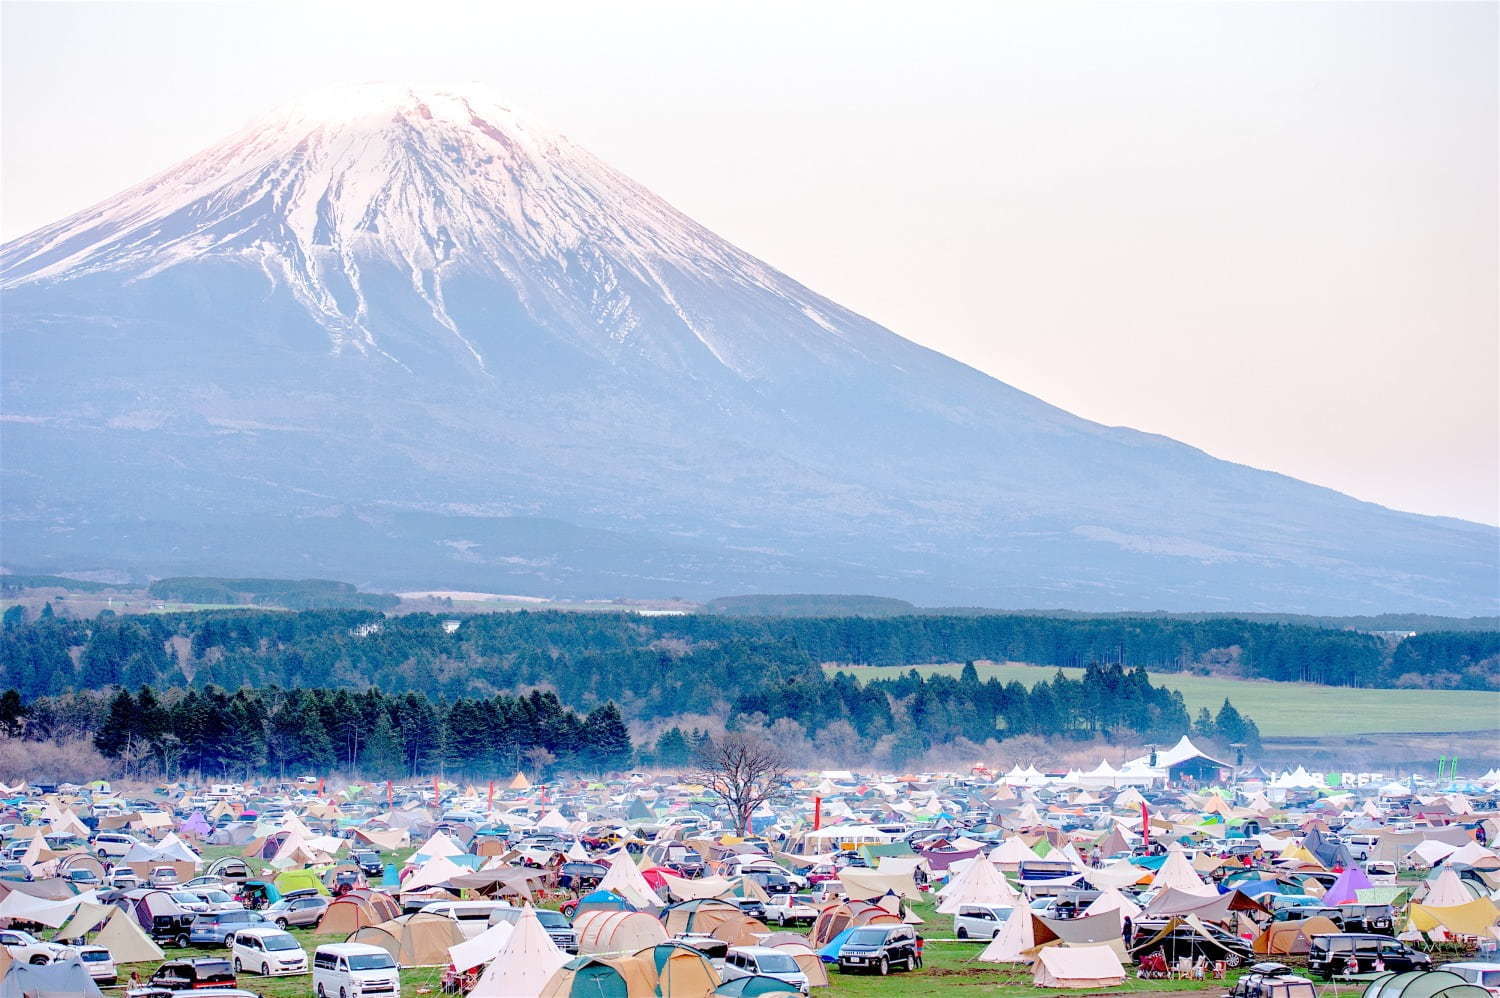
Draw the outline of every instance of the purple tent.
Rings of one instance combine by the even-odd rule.
[[[1327,890],[1322,900],[1324,906],[1334,906],[1357,901],[1357,890],[1371,888],[1373,885],[1363,870],[1356,866],[1351,866],[1341,873],[1336,881]]]
[[[179,825],[178,832],[189,833],[201,838],[210,833],[212,829],[201,810],[195,812]]]

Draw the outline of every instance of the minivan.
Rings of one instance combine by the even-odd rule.
[[[761,976],[773,978],[793,986],[803,995],[809,994],[810,986],[806,975],[791,955],[783,951],[769,947],[748,946],[730,948],[725,957],[722,978],[726,983],[741,977]]]
[[[246,971],[267,976],[303,974],[307,971],[307,955],[295,938],[287,932],[278,928],[255,927],[241,930],[235,933],[230,949],[234,969],[237,974]]]
[[[954,935],[961,940],[977,939],[983,941],[988,941],[998,934],[1011,914],[1012,908],[1008,906],[996,905],[967,905],[960,905],[954,916]]]
[[[1345,844],[1350,854],[1355,860],[1364,861],[1369,859],[1379,843],[1379,837],[1371,834],[1357,834],[1348,836],[1345,840]]]
[[[1392,972],[1423,971],[1430,969],[1431,959],[1427,954],[1419,952],[1389,936],[1370,934],[1339,933],[1313,936],[1307,959],[1309,972],[1328,980],[1354,973],[1368,973],[1373,971],[1377,958],[1383,965],[1383,970]]]
[[[455,920],[461,933],[465,939],[472,939],[486,930],[491,923],[491,914],[498,909],[514,907],[506,901],[437,901],[427,903],[420,908],[421,913],[439,915]]]
[[[1500,963],[1475,961],[1466,961],[1446,964],[1438,969],[1456,974],[1470,983],[1487,990],[1491,995],[1500,996]]]
[[[375,995],[400,996],[399,974],[396,963],[386,950],[373,945],[356,943],[320,945],[314,953],[313,966],[314,992],[318,998],[347,998],[351,995]]]

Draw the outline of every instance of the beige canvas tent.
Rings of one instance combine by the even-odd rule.
[[[128,963],[161,961],[165,954],[124,909],[116,908],[95,937],[95,944],[107,948],[116,965]]]
[[[593,910],[580,914],[573,924],[577,935],[577,950],[579,955],[634,953],[667,940],[667,934],[660,921],[648,914],[628,911]]]
[[[346,941],[381,946],[401,967],[424,966],[443,966],[449,962],[449,948],[463,941],[463,936],[455,920],[440,915],[419,913],[401,916],[377,925],[359,929],[350,935]]]
[[[1039,951],[1033,973],[1033,985],[1040,987],[1075,989],[1096,989],[1120,986],[1125,982],[1125,971],[1114,951],[1106,946],[1086,946],[1082,947],[1049,947]]]

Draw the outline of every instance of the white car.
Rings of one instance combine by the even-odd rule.
[[[0,930],[0,943],[9,953],[13,960],[25,963],[38,965],[51,963],[70,952],[69,948],[37,939],[29,933],[18,929]]]
[[[727,952],[721,977],[725,983],[741,977],[758,976],[771,977],[793,986],[803,995],[809,994],[809,982],[805,974],[792,956],[785,952],[771,947],[732,947]]]
[[[125,856],[139,841],[129,834],[108,832],[102,832],[96,835],[92,844],[96,854],[101,857],[119,858]]]
[[[1013,909],[1009,906],[999,905],[960,905],[954,916],[954,932],[956,937],[961,940],[975,939],[987,942],[996,936],[1010,916]]]
[[[1465,961],[1446,964],[1436,969],[1456,974],[1471,984],[1484,989],[1494,996],[1500,996],[1500,962]]]
[[[765,921],[784,926],[791,924],[812,924],[820,913],[812,896],[805,894],[783,894],[771,896],[771,900],[765,905]]]
[[[95,983],[104,986],[112,986],[118,981],[118,973],[109,950],[101,946],[89,945],[80,945],[76,950],[86,970]]]
[[[400,981],[397,965],[388,952],[377,946],[355,943],[320,945],[315,952],[313,962],[314,994],[319,998],[332,998],[336,995],[380,995],[389,998],[400,998]]]
[[[1395,863],[1388,861],[1371,860],[1364,864],[1364,870],[1372,886],[1395,886],[1398,882],[1398,869]]]
[[[231,949],[231,957],[236,974],[247,972],[269,976],[298,975],[308,972],[308,959],[306,953],[291,934],[283,930],[266,927],[252,927],[235,932]]]

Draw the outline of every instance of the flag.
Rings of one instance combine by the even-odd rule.
[[[1151,840],[1151,835],[1149,825],[1149,811],[1146,802],[1142,801],[1141,805],[1142,827],[1143,840],[1145,845],[1149,847]]]

